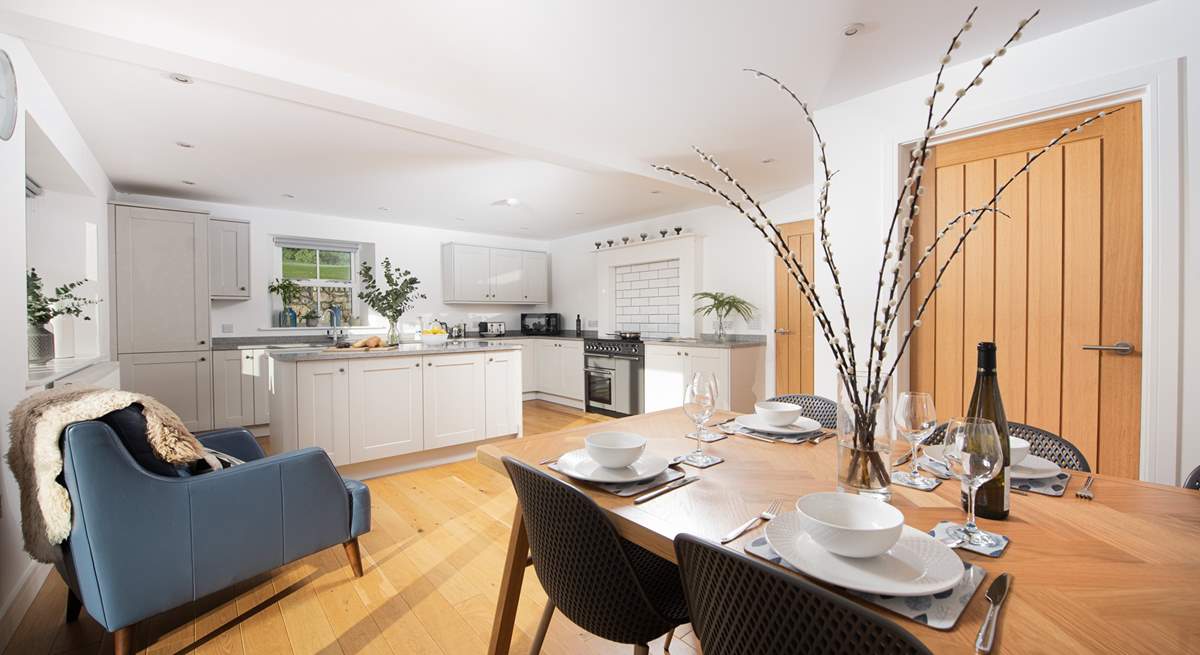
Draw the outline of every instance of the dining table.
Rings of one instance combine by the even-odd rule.
[[[985,569],[987,575],[952,629],[939,630],[879,608],[839,589],[820,583],[901,625],[936,653],[971,653],[989,605],[984,593],[995,577],[1007,572],[1013,578],[1003,607],[992,653],[1200,653],[1200,492],[1106,475],[1094,475],[1092,501],[1074,495],[1089,474],[1070,470],[1067,492],[1061,497],[1036,494],[1012,495],[1007,520],[978,519],[979,527],[1011,538],[1004,554],[993,558],[956,548],[956,555]],[[705,450],[725,460],[707,469],[684,468],[699,480],[641,504],[549,470],[542,462],[583,447],[588,433],[627,430],[647,437],[647,451],[671,458],[695,448],[695,441],[684,437],[696,427],[678,408],[479,446],[476,461],[503,474],[505,455],[537,467],[580,489],[600,506],[622,537],[674,562],[673,538],[686,532],[714,542],[776,500],[792,511],[799,496],[836,490],[837,436],[814,443],[770,443],[737,435],[705,445]],[[524,570],[529,563],[529,547],[519,503],[513,521],[489,648],[491,654],[509,653]],[[959,482],[950,479],[931,492],[891,485],[891,504],[903,513],[906,525],[926,532],[942,521],[965,522]],[[741,554],[746,544],[763,533],[761,526],[724,546]],[[730,412],[716,412],[713,423],[735,417]]]

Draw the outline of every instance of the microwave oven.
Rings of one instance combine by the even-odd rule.
[[[559,335],[561,332],[561,315],[556,313],[522,313],[520,327],[522,335]]]

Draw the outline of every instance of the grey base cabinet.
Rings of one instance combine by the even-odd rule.
[[[123,389],[152,396],[174,411],[192,432],[213,429],[212,363],[210,352],[189,352],[126,354],[119,355],[121,385]]]
[[[270,359],[264,349],[213,351],[213,378],[212,382],[213,396],[214,426],[218,428],[255,426],[269,423],[269,411]]]

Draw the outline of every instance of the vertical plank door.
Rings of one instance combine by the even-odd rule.
[[[795,281],[782,263],[775,260],[775,356],[776,360],[775,395],[813,393],[814,358],[814,319],[812,310]],[[789,246],[800,258],[803,268],[812,280],[814,268],[814,221],[810,219],[780,225],[779,228]]]

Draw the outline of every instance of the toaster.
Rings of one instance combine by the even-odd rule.
[[[506,326],[505,322],[489,321],[491,322],[479,322],[478,329],[480,337],[501,337],[506,335]]]

